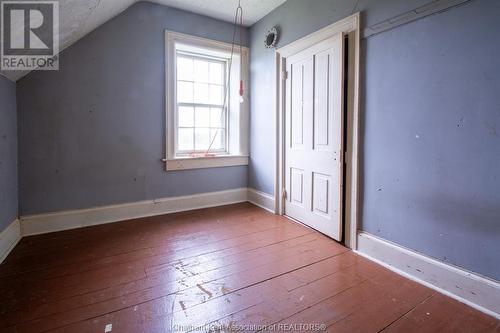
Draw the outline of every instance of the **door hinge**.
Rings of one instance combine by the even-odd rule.
[[[286,189],[283,189],[282,192],[282,198],[285,199],[287,198],[287,193]]]
[[[287,80],[288,78],[288,71],[282,71],[281,75],[282,79],[283,80]]]

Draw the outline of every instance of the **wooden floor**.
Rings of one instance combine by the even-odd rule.
[[[286,331],[375,332],[500,332],[499,321],[387,270],[357,255],[335,242],[307,228],[248,204],[234,205],[123,222],[24,238],[0,267],[0,332],[106,332],[144,332],[195,331],[202,325],[210,325],[212,331],[236,329],[243,331]]]

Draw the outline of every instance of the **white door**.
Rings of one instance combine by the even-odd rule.
[[[286,82],[285,147],[285,214],[339,241],[342,237],[342,210],[343,122],[343,62],[344,58],[343,35],[338,34],[286,59],[287,78]]]

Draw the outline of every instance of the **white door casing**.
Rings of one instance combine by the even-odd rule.
[[[286,59],[287,78],[286,82],[285,117],[285,214],[339,241],[342,237],[343,149],[343,124],[344,38],[342,32],[291,56]]]

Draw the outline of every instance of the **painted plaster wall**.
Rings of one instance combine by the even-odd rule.
[[[18,185],[17,162],[17,131],[16,108],[16,84],[0,75],[0,232],[2,231],[16,219],[18,214]]]
[[[232,38],[232,25],[218,20],[147,2],[141,2],[131,7],[62,52],[59,72],[34,72],[17,82],[20,174],[20,215],[84,208],[245,187],[247,183],[247,166],[166,172],[161,159],[165,157],[165,84],[164,29],[229,42]]]
[[[361,64],[364,70],[362,81],[362,214],[361,229],[380,237],[454,265],[500,280],[500,268],[498,257],[500,250],[500,111],[500,46],[498,42],[500,2],[493,0],[474,0],[465,4],[362,40]],[[311,1],[289,0],[251,28],[251,162],[249,169],[249,186],[273,194],[275,162],[275,111],[273,91],[274,87],[274,52],[263,47],[264,31],[277,24],[281,31],[280,47],[360,10],[364,26],[369,26],[423,5],[430,1],[363,1],[321,0]]]

